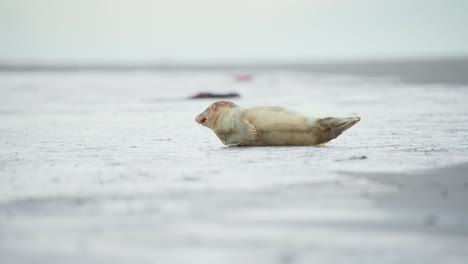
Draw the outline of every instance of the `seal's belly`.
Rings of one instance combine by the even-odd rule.
[[[303,146],[308,146],[315,145],[323,143],[320,136],[315,133],[312,129],[311,131],[305,132],[296,132],[274,131],[261,134],[260,142],[264,145],[271,146],[290,145]]]

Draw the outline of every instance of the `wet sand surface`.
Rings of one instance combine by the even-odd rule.
[[[237,82],[233,76],[243,71],[181,71],[2,72],[0,78],[0,263],[353,263],[465,263],[468,256],[468,110],[468,87],[463,84],[439,84],[404,82],[396,78],[321,74],[273,69],[247,72],[254,77],[248,82]],[[187,96],[202,91],[221,93],[237,91],[242,97],[233,101],[242,106],[278,105],[319,116],[362,116],[361,122],[324,147],[291,147],[231,148],[223,146],[211,131],[196,124],[193,118],[210,104],[212,100],[184,100]]]

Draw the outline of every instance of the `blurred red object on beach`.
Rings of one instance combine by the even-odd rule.
[[[242,74],[244,75],[237,75],[233,78],[238,82],[248,82],[252,81],[253,77],[252,76],[247,74]]]

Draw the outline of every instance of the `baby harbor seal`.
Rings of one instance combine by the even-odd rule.
[[[316,118],[303,115],[302,114],[279,107],[256,107],[244,109],[233,103],[228,101],[219,101],[212,104],[202,113],[196,117],[196,122],[205,126],[213,130],[218,137],[225,145],[234,146],[285,146],[289,145],[302,146],[309,146],[323,144],[337,137],[343,132],[351,127],[355,124],[360,121],[360,117],[340,118],[331,117],[321,118]]]

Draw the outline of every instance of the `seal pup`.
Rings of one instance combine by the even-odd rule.
[[[234,103],[229,101],[219,101],[212,104],[203,112],[196,117],[196,122],[213,130],[218,137],[225,145],[232,146],[310,146],[323,144],[337,137],[343,132],[351,127],[360,121],[360,117],[339,118],[333,117],[319,118],[311,117],[280,107],[256,107],[243,109]]]

